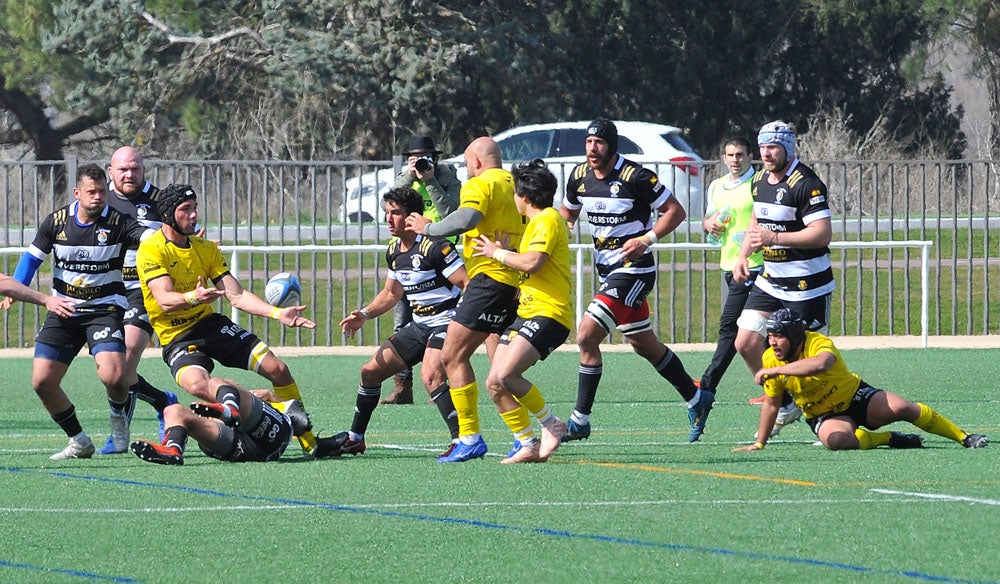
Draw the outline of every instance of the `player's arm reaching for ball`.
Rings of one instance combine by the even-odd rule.
[[[387,277],[383,288],[370,303],[363,307],[352,311],[340,323],[342,333],[352,338],[357,331],[361,328],[366,320],[377,317],[394,308],[404,294],[403,287],[398,281]]]

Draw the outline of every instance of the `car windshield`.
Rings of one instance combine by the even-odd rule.
[[[519,134],[502,139],[499,144],[503,161],[516,161],[531,160],[537,158],[545,158],[549,157],[550,148],[555,134],[554,130],[545,130],[541,131],[535,131]]]
[[[660,135],[664,140],[676,149],[680,151],[695,154],[695,150],[676,132],[669,132]]]

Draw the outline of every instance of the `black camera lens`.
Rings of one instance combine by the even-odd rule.
[[[414,167],[418,172],[423,173],[429,170],[433,165],[433,160],[429,157],[424,156],[416,159]]]

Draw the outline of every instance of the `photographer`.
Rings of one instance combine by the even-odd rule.
[[[407,157],[406,165],[396,177],[394,188],[411,188],[420,194],[424,203],[423,216],[435,223],[458,208],[461,185],[453,165],[448,163],[439,163],[439,158],[442,152],[436,149],[433,139],[428,136],[413,136],[408,147],[402,154]],[[393,391],[386,397],[379,401],[384,404],[412,404],[412,370],[408,368],[395,377]],[[394,331],[397,331],[412,320],[410,305],[404,301],[400,301],[394,311]]]

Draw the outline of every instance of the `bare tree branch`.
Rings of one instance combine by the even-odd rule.
[[[258,45],[269,50],[267,43],[253,30],[247,27],[239,27],[214,36],[208,37],[188,35],[184,36],[180,35],[174,33],[171,28],[148,12],[142,11],[142,17],[149,23],[166,34],[169,42],[175,44],[212,45],[218,45],[230,39],[240,36],[248,36],[256,41]]]

